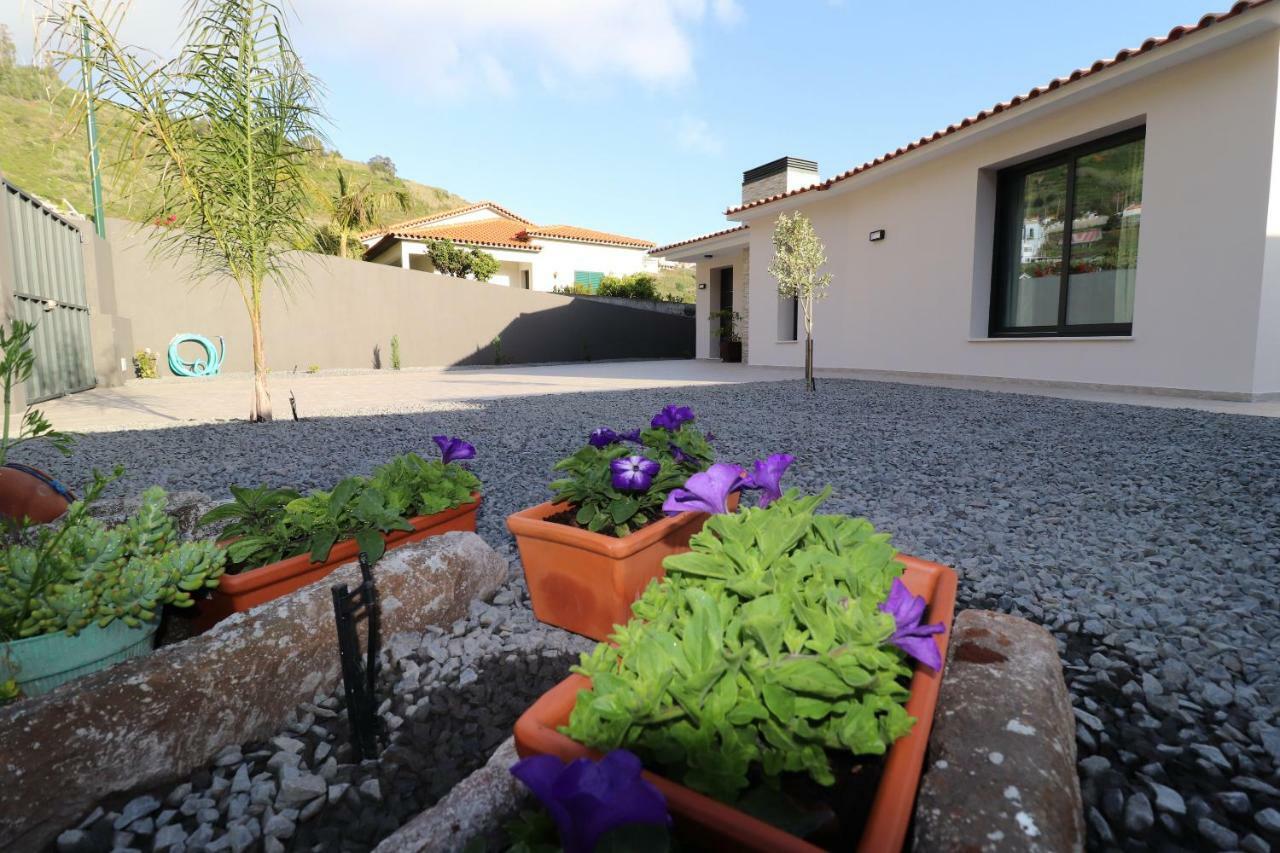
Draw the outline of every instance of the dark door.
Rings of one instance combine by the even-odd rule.
[[[734,302],[733,285],[733,267],[726,267],[719,270],[720,282],[719,309],[732,311]]]

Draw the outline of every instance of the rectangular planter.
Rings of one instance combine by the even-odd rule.
[[[911,694],[905,708],[917,721],[911,732],[890,746],[882,777],[858,849],[862,853],[901,851],[912,815],[942,676],[917,663],[910,685]],[[643,775],[665,795],[671,813],[692,834],[707,841],[711,849],[728,849],[769,853],[818,853],[820,848],[729,806],[649,771]],[[538,754],[556,755],[566,762],[585,757],[600,758],[600,754],[560,733],[558,728],[567,724],[579,691],[590,687],[588,678],[574,674],[545,694],[520,717],[515,726],[516,748],[522,757]],[[957,582],[955,571],[948,567],[899,554],[897,558],[907,566],[902,579],[913,594],[925,597],[927,604],[925,623],[944,622],[948,631],[936,636],[944,662],[955,605]]]
[[[543,622],[601,641],[606,640],[617,624],[625,624],[631,617],[631,606],[652,579],[664,576],[662,562],[667,556],[687,551],[690,537],[701,529],[708,514],[691,512],[665,518],[623,537],[613,537],[546,520],[568,509],[568,504],[547,502],[508,516],[507,525],[516,538],[535,616]],[[730,501],[736,508],[737,494],[733,494]]]
[[[81,676],[104,669],[116,663],[151,653],[159,624],[158,620],[131,627],[116,618],[104,628],[93,622],[73,637],[61,631],[8,642],[0,643],[0,682],[14,678],[25,697],[38,696]]]
[[[335,543],[325,562],[313,563],[309,554],[302,554],[264,566],[235,574],[225,574],[207,599],[198,602],[199,612],[194,621],[194,628],[203,631],[235,612],[243,612],[322,579],[339,566],[357,558],[360,549],[353,538]],[[406,520],[413,526],[413,531],[395,531],[384,535],[387,550],[447,532],[476,530],[476,516],[482,497],[476,492],[473,501],[433,515],[414,517]]]

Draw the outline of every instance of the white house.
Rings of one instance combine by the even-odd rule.
[[[493,255],[499,263],[499,270],[490,283],[532,290],[548,291],[580,284],[596,288],[604,275],[620,276],[657,268],[656,260],[646,254],[655,245],[650,241],[568,225],[539,226],[493,202],[486,201],[430,216],[414,219],[361,235],[366,260],[416,270],[435,271],[427,253],[431,242],[447,239],[457,246],[480,249]]]
[[[739,316],[745,362],[757,365],[802,366],[794,302],[779,299],[771,276],[772,232],[779,213],[800,209],[826,245],[833,284],[815,314],[816,365],[877,373],[997,378],[1146,389],[1237,399],[1280,397],[1280,1],[1249,0],[1093,64],[824,181],[813,162],[786,157],[744,173],[741,201],[725,213],[736,227],[653,250],[654,256],[697,264],[698,357],[716,357],[718,350],[708,312],[730,306]]]

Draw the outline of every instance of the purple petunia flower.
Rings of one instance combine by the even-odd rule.
[[[641,437],[641,430],[638,428],[636,429],[621,433],[618,436],[619,440],[626,441],[637,444],[643,444]]]
[[[633,455],[613,460],[610,464],[610,469],[612,474],[611,481],[614,488],[623,491],[643,492],[648,489],[660,468],[660,464],[641,455]]]
[[[726,463],[715,463],[705,471],[690,476],[683,487],[672,490],[663,505],[664,512],[669,515],[692,511],[720,514],[728,513],[728,496],[741,489],[746,476],[738,466]]]
[[[926,604],[924,597],[913,596],[901,579],[895,578],[888,598],[880,605],[880,609],[894,617],[896,630],[889,640],[908,655],[936,671],[941,667],[941,655],[933,635],[945,632],[945,626],[941,623],[925,625],[921,624]]]
[[[671,443],[669,447],[675,461],[679,463],[696,462],[696,458],[685,452],[675,444]]]
[[[530,789],[550,815],[557,826],[560,842],[565,853],[592,853],[603,834],[619,827],[636,824],[670,826],[671,820],[665,799],[658,789],[641,776],[642,766],[638,757],[626,750],[618,749],[610,752],[597,762],[582,757],[567,764],[553,755],[538,755],[523,759],[512,766],[510,772]]]
[[[766,460],[755,460],[753,473],[748,475],[744,484],[743,489],[762,491],[758,505],[763,508],[782,496],[780,480],[787,469],[796,459],[792,454],[772,454]]]
[[[695,416],[690,407],[684,406],[667,405],[651,419],[651,427],[675,431],[679,429],[683,423],[694,420]]]
[[[443,462],[447,464],[451,462],[475,458],[476,451],[473,445],[459,438],[442,435],[435,435],[432,440],[439,446]]]
[[[618,433],[607,427],[599,427],[591,432],[588,441],[591,446],[598,448],[602,448],[617,443],[620,439]]]

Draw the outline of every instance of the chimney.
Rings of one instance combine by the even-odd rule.
[[[781,194],[813,184],[819,180],[818,165],[815,161],[796,158],[787,156],[743,172],[742,193],[742,204]]]

